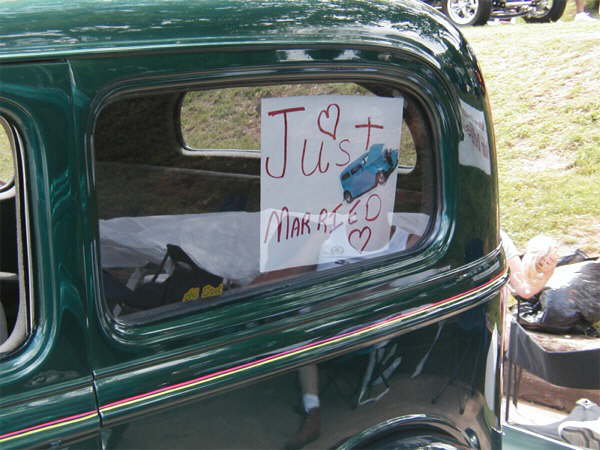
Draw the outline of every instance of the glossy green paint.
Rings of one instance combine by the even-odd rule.
[[[369,42],[386,46],[399,30],[405,29],[419,35],[443,33],[442,37],[458,43],[462,40],[456,30],[447,26],[448,21],[428,7],[418,2],[397,2],[339,1],[321,2],[314,0],[288,1],[245,1],[239,0],[188,2],[181,0],[138,1],[120,0],[99,3],[92,0],[14,0],[0,6],[0,26],[3,44],[3,59],[47,57],[120,51],[133,48],[138,49],[176,46],[180,48],[214,45],[266,44],[276,42]],[[417,38],[418,43],[425,43],[427,39]]]
[[[438,309],[430,314],[383,331],[365,334],[345,342],[206,382],[196,386],[159,395],[151,394],[130,404],[128,399],[213,374],[283,352],[288,348],[338,335],[349,329],[362,327],[374,321],[456,295],[476,286],[475,278],[482,280],[502,272],[503,266],[496,255],[486,260],[479,259],[483,254],[476,255],[477,264],[469,269],[465,265],[465,244],[455,236],[452,248],[449,225],[453,223],[456,174],[451,163],[443,164],[447,211],[441,211],[437,230],[428,249],[414,257],[397,261],[392,258],[384,265],[373,263],[371,270],[355,269],[335,278],[320,276],[318,282],[298,281],[289,286],[245,295],[246,302],[228,306],[226,314],[217,309],[192,316],[178,317],[160,323],[136,326],[115,324],[105,315],[92,322],[101,324],[94,340],[93,361],[103,424],[111,425],[194,401],[220,390],[226,390],[305,364],[368,345],[387,336],[405,332],[455,311],[458,307]],[[162,55],[162,62],[149,56],[129,57],[123,65],[110,58],[78,60],[72,63],[80,98],[91,98],[95,92],[97,100],[89,105],[94,112],[113,96],[129,94],[138,90],[165,90],[197,87],[222,83],[243,83],[260,75],[264,80],[334,78],[391,80],[408,78],[414,91],[427,91],[432,110],[448,120],[438,122],[438,133],[445,137],[441,142],[456,142],[458,130],[451,126],[459,120],[453,113],[454,105],[448,92],[444,90],[443,75],[435,72],[417,55],[405,53],[384,67],[381,54],[374,49],[354,49],[351,62],[335,62],[327,59],[332,54],[325,51],[318,67],[311,58],[316,52],[309,48],[304,51],[306,60],[287,63],[285,46],[250,53],[233,51],[216,59],[210,54]],[[488,223],[495,217],[495,211],[482,208],[475,213],[469,206],[470,219]],[[477,234],[491,251],[495,242],[484,227]],[[293,313],[309,305],[319,305],[318,311],[300,316]],[[460,306],[466,307],[491,298],[482,294]],[[96,236],[92,235],[89,256],[97,246]],[[446,246],[454,251],[441,259],[440,254]],[[140,72],[139,67],[144,67],[144,77],[128,78]],[[266,323],[248,330],[246,323]],[[88,298],[98,298],[98,291],[92,291]],[[101,86],[111,86],[111,91],[101,91]],[[413,275],[427,268],[429,273]],[[444,148],[449,156],[454,151],[450,148]],[[488,294],[497,292],[498,284]],[[481,185],[490,182],[481,178]],[[491,193],[479,190],[478,195]]]
[[[278,403],[280,415],[289,415],[292,406],[290,392],[294,390],[295,382],[289,371],[279,376],[272,370],[267,380],[247,387],[229,386],[222,393],[208,397],[198,389],[185,395],[174,395],[165,402],[146,402],[146,413],[138,416],[136,421],[131,421],[136,413],[133,407],[126,409],[120,417],[113,413],[110,428],[116,436],[125,435],[122,439],[116,439],[115,448],[152,445],[162,448],[189,447],[200,440],[209,448],[237,446],[243,441],[248,448],[275,448],[278,442],[269,441],[257,442],[240,440],[248,430],[247,422],[254,422],[257,430],[265,427],[272,430],[288,425],[274,417],[267,421],[252,419],[259,416],[266,406],[261,403]],[[436,392],[444,392],[447,386],[411,381],[372,406],[367,421],[352,421],[342,435],[319,443],[319,448],[328,448],[341,442],[340,438],[359,434],[348,444],[374,436],[374,431],[387,431],[408,415],[420,414],[420,422],[431,430],[442,431],[460,440],[465,428],[476,428],[482,448],[500,448],[500,434],[494,421],[486,422],[488,413],[493,417],[491,410],[484,409],[482,414],[474,415],[469,408],[466,413],[459,410],[460,398],[450,392],[441,399],[446,404],[440,408],[433,407]],[[464,351],[447,339],[471,329],[469,341],[476,345],[486,339],[487,330],[476,326],[484,319],[493,325],[498,317],[491,308],[495,303],[491,298],[488,303],[481,303],[467,312],[454,317],[444,316],[442,341],[446,344],[429,363],[439,370],[452,373],[459,368],[467,368],[467,374],[485,358],[485,352],[470,352],[468,359],[455,357],[456,348]],[[403,347],[402,354],[405,359],[419,358],[435,338],[440,322],[391,340]],[[336,359],[320,363],[321,367],[344,363],[346,370],[354,366],[359,367],[368,347],[348,352]],[[476,392],[482,392],[484,380],[480,373],[474,372],[465,393],[473,386]],[[347,407],[335,419],[342,423],[348,414]],[[395,415],[385,415],[390,405],[397,406]],[[168,432],[153,432],[155,428],[168,424]],[[440,413],[435,410],[443,410],[443,422],[452,426],[440,425]],[[334,400],[324,392],[325,404]],[[407,403],[407,397],[421,398],[421,403],[412,400]],[[399,426],[396,430],[400,435],[405,427]],[[154,415],[147,414],[152,405]],[[460,429],[462,433],[454,433],[451,429]],[[363,411],[362,407],[355,411],[357,415]],[[442,379],[445,384],[448,377],[442,375]],[[220,387],[215,384],[207,389]],[[476,393],[475,403],[480,402]],[[392,337],[387,333],[386,340]],[[194,401],[188,401],[193,395]],[[235,404],[231,400],[239,399]]]
[[[497,248],[497,194],[494,167],[489,175],[459,163],[458,144],[462,136],[460,101],[482,112],[490,124],[480,73],[464,39],[444,18],[419,2],[228,2],[140,1],[91,2],[17,0],[0,4],[0,108],[19,129],[25,141],[34,247],[34,296],[36,300],[36,328],[29,342],[15,355],[0,361],[2,398],[0,402],[1,433],[97,410],[97,414],[66,428],[38,432],[8,444],[29,447],[64,437],[75,440],[98,432],[99,423],[109,426],[188,402],[220,390],[227,390],[313,361],[322,360],[416,328],[482,303],[498,304],[497,292],[503,279],[461,303],[441,307],[383,330],[375,331],[181,391],[111,409],[110,404],[283,352],[287,349],[328,338],[468,291],[503,273],[505,264]],[[97,250],[99,246],[93,175],[92,135],[97,114],[108,101],[134,92],[164,91],[254,80],[332,79],[398,81],[421,98],[429,110],[439,145],[440,170],[438,183],[443,200],[434,230],[420,252],[399,258],[391,257],[331,275],[318,275],[249,293],[247,301],[228,307],[226,315],[218,310],[136,326],[114,322],[99,306],[101,297]],[[40,388],[22,389],[30,381],[55,369],[62,375],[59,382],[45,379]],[[307,315],[294,314],[308,305],[320,305]],[[488,128],[490,147],[493,153],[493,134]],[[262,323],[251,329],[245,323]]]
[[[265,364],[261,364],[225,377],[216,377],[222,370],[239,367],[271,356],[285,353],[290,348],[299,347],[321,339],[345,335],[348,329],[360,329],[369,325],[423,306],[414,292],[390,295],[356,290],[351,297],[360,298],[362,302],[347,301],[344,312],[328,307],[301,317],[296,317],[241,332],[229,333],[225,330],[222,336],[210,339],[190,333],[186,340],[164,339],[164,347],[132,344],[122,346],[143,356],[136,358],[129,357],[131,364],[115,364],[97,372],[97,381],[103,423],[108,424],[155,412],[207,396],[224,389],[229,389],[305,365],[310,362],[317,362],[370,346],[384,339],[406,333],[469,308],[492,300],[503,279],[486,291],[458,303],[437,308],[417,317],[410,317],[396,324],[354,336]],[[142,399],[113,409],[112,402],[123,400],[201,377],[209,377],[207,381],[196,386]],[[427,298],[436,298],[436,292],[432,289]],[[263,318],[261,307],[255,318]],[[98,358],[98,367],[107,360]],[[111,346],[117,357],[119,348]],[[235,342],[243,338],[243,343]],[[150,371],[151,366],[158,368]]]
[[[95,398],[93,393],[91,370],[87,358],[85,322],[86,312],[84,283],[81,275],[82,255],[76,245],[81,229],[75,210],[80,201],[77,179],[73,177],[74,144],[69,135],[72,125],[71,85],[67,63],[49,63],[25,64],[0,67],[0,113],[16,127],[23,141],[24,152],[25,178],[29,207],[30,238],[33,243],[31,268],[34,275],[30,294],[33,298],[35,327],[30,338],[20,350],[0,359],[0,421],[2,434],[81,413],[94,413],[84,420],[43,432],[33,431],[24,438],[9,440],[6,445],[30,446],[98,433],[99,418],[95,411]]]

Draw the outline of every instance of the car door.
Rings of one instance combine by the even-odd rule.
[[[375,200],[345,204],[339,192],[339,176],[345,165],[363,155],[366,133],[353,125],[367,121],[366,116],[338,126],[339,140],[344,126],[361,138],[352,157],[339,150],[322,153],[323,162],[318,163],[321,136],[316,121],[310,117],[307,123],[316,130],[311,145],[289,145],[299,174],[316,181],[330,169],[331,194],[318,189],[310,195],[316,201],[330,194],[332,214],[320,226],[304,216],[284,213],[272,217],[274,242],[304,238],[308,245],[286,255],[308,258],[320,264],[258,273],[258,243],[269,244],[259,237],[261,168],[268,168],[275,182],[287,166],[277,159],[262,159],[240,140],[233,145],[226,140],[234,118],[248,134],[256,135],[257,124],[272,118],[276,132],[285,126],[282,110],[298,121],[303,110],[275,107],[271,116],[255,104],[246,105],[245,100],[265,96],[295,103],[299,93],[304,102],[326,102],[315,110],[314,118],[332,102],[313,94],[335,88],[321,80],[335,80],[335,73],[326,68],[318,78],[307,54],[304,67],[294,69],[299,85],[289,82],[283,69],[265,77],[252,66],[268,61],[285,61],[285,51],[240,49],[219,53],[164,53],[121,57],[84,58],[71,61],[79,99],[90,99],[76,105],[76,122],[88,126],[79,137],[88,154],[87,217],[98,226],[85,236],[86,267],[94,268],[94,277],[88,283],[91,339],[89,357],[93,368],[105,446],[117,448],[146,447],[281,447],[298,426],[294,407],[299,397],[296,368],[311,367],[326,368],[316,362],[369,346],[414,318],[407,312],[422,304],[434,308],[427,298],[408,294],[401,300],[392,292],[397,289],[378,277],[385,272],[401,278],[404,269],[392,269],[386,256],[353,264],[337,264],[348,244],[325,243],[325,225],[333,229],[338,208],[353,209],[349,225],[360,219],[366,224],[348,232],[353,256],[371,237],[362,228],[386,217]],[[411,210],[400,200],[395,211],[400,219],[410,215],[413,233],[425,237],[434,213],[431,204]],[[386,417],[384,410],[376,417],[369,414],[329,435],[322,444],[327,445]],[[343,101],[359,104],[380,101],[358,84],[344,87],[355,95]],[[406,260],[401,251],[410,250],[401,243],[391,256],[402,266],[435,256],[432,252]],[[192,127],[180,110],[184,108],[208,114]],[[204,153],[193,150],[193,128],[202,131]],[[430,196],[435,188],[416,172],[418,187]],[[265,113],[260,121],[248,122],[240,117],[245,111]],[[195,72],[200,59],[215,67],[209,74]],[[184,250],[188,268],[167,248]],[[185,281],[191,271],[204,280],[201,286]],[[291,185],[288,195],[303,201],[303,191]],[[319,248],[333,251],[329,262],[318,257]],[[368,350],[340,362],[369,358]],[[180,281],[178,295],[169,285],[175,276]],[[303,147],[317,150],[303,159]],[[361,107],[347,108],[342,110],[363,114]],[[389,224],[380,235],[387,240],[390,236]],[[224,101],[236,107],[224,113]],[[206,271],[223,278],[210,281]],[[271,192],[285,199],[283,188]],[[419,151],[430,151],[431,146],[419,144]],[[176,269],[169,274],[164,268],[172,264]],[[384,111],[372,110],[384,121]],[[226,68],[231,66],[239,67],[232,75]],[[322,383],[330,376],[320,373]],[[423,114],[418,123],[427,124]],[[430,173],[436,169],[424,164]]]
[[[2,189],[1,204],[1,297],[8,324],[9,338],[0,344],[0,445],[3,449],[65,445],[73,447],[99,447],[99,421],[91,371],[86,354],[87,348],[86,314],[84,280],[80,270],[82,266],[79,237],[82,225],[78,192],[79,153],[73,146],[73,131],[71,86],[68,64],[58,61],[21,63],[3,63],[1,68],[0,99],[0,124],[10,136],[10,145],[14,158],[15,175],[12,193]],[[18,294],[13,288],[18,284]]]
[[[351,170],[352,175],[354,184],[352,193],[355,197],[360,195],[369,189],[372,185],[371,175],[367,167],[366,163],[367,159],[364,155],[357,166]]]

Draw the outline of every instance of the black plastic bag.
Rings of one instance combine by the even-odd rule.
[[[138,309],[148,309],[172,303],[183,302],[221,295],[223,291],[223,278],[213,274],[197,266],[194,262],[179,246],[168,244],[166,254],[159,268],[149,282],[142,283],[133,291],[133,295],[126,299],[128,306]],[[169,262],[173,265],[171,272],[165,280],[160,280],[162,272]]]
[[[596,322],[600,321],[600,262],[592,261],[585,262],[557,267],[550,282],[558,278],[558,286],[545,288],[537,297],[538,301],[532,304],[527,302],[519,301],[519,322],[524,328],[560,334],[572,332],[585,334],[588,329]]]

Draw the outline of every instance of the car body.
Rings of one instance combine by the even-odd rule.
[[[366,153],[350,163],[342,172],[340,177],[344,198],[347,202],[351,201],[379,184],[384,184],[390,174],[396,167],[398,163],[398,151],[384,148],[384,144],[373,144]]]
[[[2,301],[9,335],[0,345],[0,447],[5,448],[281,448],[301,423],[295,407],[301,398],[296,379],[299,368],[316,367],[321,405],[320,433],[312,446],[350,448],[399,443],[430,442],[458,448],[501,448],[500,377],[503,312],[501,291],[506,279],[505,260],[500,246],[494,142],[485,85],[466,41],[444,17],[419,2],[331,1],[266,2],[230,0],[205,2],[116,0],[111,2],[32,0],[0,3],[0,115],[16,177],[1,190],[1,265]],[[412,170],[399,173],[390,215],[397,221],[383,230],[394,240],[394,249],[331,268],[318,264],[319,248],[311,238],[323,241],[345,219],[349,240],[368,240],[367,226],[376,218],[373,203],[331,204],[326,211],[281,208],[273,213],[272,241],[260,238],[261,198],[280,191],[260,192],[267,173],[273,183],[301,163],[306,183],[285,188],[298,201],[319,202],[319,192],[311,191],[312,181],[325,177],[339,190],[339,174],[351,159],[349,142],[363,142],[367,128],[355,128],[377,112],[360,108],[370,98],[404,98],[403,118],[416,159]],[[274,147],[290,161],[264,158],[256,150],[260,114],[274,121],[273,136],[282,139],[306,110],[265,111],[263,98],[314,98],[326,105],[307,121],[316,131],[297,137],[305,146]],[[259,273],[259,246],[301,243],[312,263]],[[346,96],[364,121],[346,124],[358,133],[342,141],[330,100],[332,94]],[[364,212],[364,227],[352,229]],[[396,128],[403,120],[387,117]]]

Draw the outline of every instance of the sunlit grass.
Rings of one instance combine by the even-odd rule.
[[[5,183],[12,180],[14,171],[13,166],[13,162],[12,151],[7,133],[3,126],[0,123],[0,183],[4,184]]]
[[[539,233],[545,233],[557,239],[563,246],[571,248],[579,247],[592,254],[600,253],[600,44],[600,23],[565,22],[535,25],[524,24],[478,27],[463,30],[477,56],[486,80],[493,113],[499,162],[501,214],[503,227],[521,247],[530,238]],[[568,9],[565,21],[571,13]]]
[[[347,83],[330,83],[328,84],[292,84],[277,86],[255,87],[229,88],[191,92],[185,96],[182,106],[181,121],[183,139],[190,148],[203,149],[237,149],[260,150],[260,102],[262,98],[293,96],[337,94],[342,95],[369,95],[369,92],[355,84]],[[213,124],[208,126],[203,124]]]

